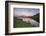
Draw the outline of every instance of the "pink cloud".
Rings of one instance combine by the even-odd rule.
[[[34,16],[35,14],[31,12],[32,13],[15,13],[15,16]]]

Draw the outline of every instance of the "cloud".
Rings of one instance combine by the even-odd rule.
[[[38,12],[39,14],[39,9],[33,8],[14,8],[14,16],[33,16],[37,14]]]
[[[32,13],[15,13],[15,16],[34,16],[35,14],[31,12]]]

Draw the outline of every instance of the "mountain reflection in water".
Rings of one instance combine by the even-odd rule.
[[[27,23],[31,23],[33,25],[31,26],[38,27],[39,27],[39,23],[31,18],[18,18],[21,19],[25,22]]]

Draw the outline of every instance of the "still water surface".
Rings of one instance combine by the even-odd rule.
[[[39,27],[39,23],[33,19],[31,18],[22,18],[22,20],[28,23],[30,23],[35,27]]]

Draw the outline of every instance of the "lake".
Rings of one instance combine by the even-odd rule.
[[[20,18],[25,22],[30,23],[35,27],[39,27],[39,23],[33,19],[31,18]]]

